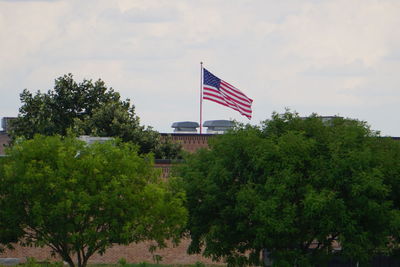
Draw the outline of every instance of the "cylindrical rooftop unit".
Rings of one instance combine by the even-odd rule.
[[[197,133],[197,129],[199,126],[199,125],[197,122],[185,121],[182,122],[174,122],[171,127],[174,128],[174,133]]]
[[[234,124],[234,122],[233,121],[225,120],[208,120],[210,121],[205,121],[203,124],[204,127],[207,127],[207,133],[216,134],[222,134],[229,130],[229,129],[233,128]]]

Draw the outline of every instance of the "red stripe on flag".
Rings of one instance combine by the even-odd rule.
[[[221,96],[222,94],[224,98],[228,99],[236,104],[243,106],[246,109],[251,109],[251,105],[246,102],[239,101],[229,96],[228,94],[222,93]]]
[[[223,94],[219,94],[219,92],[215,92],[215,90],[209,90],[212,92],[204,91],[203,92],[203,99],[211,100],[210,97],[216,98],[220,101],[213,101],[219,103],[221,103],[219,104],[225,103],[224,105],[232,108],[235,110],[239,111],[242,114],[251,115],[252,111],[251,110],[251,106],[250,109],[248,109],[243,107],[242,108],[240,104],[233,101],[224,95]],[[205,95],[209,97],[206,98]]]
[[[242,115],[247,116],[245,117],[251,118],[251,112],[245,112],[236,107],[236,106],[229,104],[222,99],[223,100],[219,100],[219,99],[212,96],[204,96],[203,99],[212,101],[222,105],[230,108],[237,111]]]
[[[224,85],[229,88],[233,90],[231,91],[233,91],[247,99],[248,101],[252,102],[253,100],[249,98],[242,92],[238,89],[230,84],[222,80],[221,79],[221,84]]]
[[[220,87],[221,91],[225,92],[225,93],[230,95],[231,97],[236,98],[236,100],[241,102],[243,103],[247,103],[247,105],[251,105],[252,102],[250,101],[246,98],[241,97],[241,96],[234,93],[233,91],[222,86]]]

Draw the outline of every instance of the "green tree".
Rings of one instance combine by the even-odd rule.
[[[122,105],[129,105],[129,100],[125,101],[120,101],[120,95],[111,88],[107,88],[102,79],[95,82],[91,80],[84,80],[81,84],[74,81],[72,73],[55,79],[55,83],[54,90],[49,90],[46,94],[39,91],[34,95],[26,89],[20,95],[22,106],[20,107],[18,119],[12,122],[12,136],[23,136],[31,140],[35,134],[52,135],[57,134],[64,135],[67,133],[67,129],[73,126],[74,119],[92,115],[94,109],[111,102],[116,102]]]
[[[108,136],[121,138],[120,139],[125,142],[132,142],[140,145],[141,151],[143,153],[153,152],[156,159],[175,159],[181,157],[181,148],[180,144],[174,143],[168,138],[162,138],[161,135],[150,127],[141,126],[139,119],[134,112],[134,108],[129,105],[129,103],[111,102],[95,108],[91,114],[84,115],[83,118],[75,118],[74,125],[74,131],[79,134],[106,137]]]
[[[239,126],[233,131],[213,139],[208,150],[202,150],[188,157],[179,171],[187,191],[187,202],[189,213],[188,227],[192,240],[188,253],[201,253],[215,260],[226,259],[229,265],[259,264],[262,249],[270,252],[275,266],[322,266],[334,252],[333,246],[340,244],[341,250],[338,254],[356,261],[365,262],[373,255],[382,251],[390,252],[399,229],[399,212],[393,205],[393,186],[399,187],[400,145],[389,138],[382,138],[364,123],[356,120],[337,118],[326,122],[314,115],[304,119],[289,111],[282,115],[274,113],[271,119],[263,122],[261,126]]]
[[[174,180],[162,181],[160,175],[153,167],[152,157],[138,155],[136,146],[129,143],[117,142],[97,143],[89,146],[73,137],[45,136],[36,135],[33,139],[25,141],[17,141],[8,153],[2,168],[0,179],[0,233],[1,243],[12,241],[17,237],[22,245],[48,246],[71,266],[86,266],[88,259],[95,253],[103,253],[114,244],[126,244],[148,240],[153,240],[161,247],[165,246],[165,240],[169,239],[178,242],[187,218],[187,212],[184,206],[185,195]]]
[[[34,95],[26,89],[21,93],[20,98],[22,105],[20,109],[18,118],[12,122],[11,135],[14,139],[21,136],[30,139],[36,134],[48,135],[49,136],[57,134],[62,135],[66,135],[69,128],[74,129],[76,134],[87,135],[117,137],[121,138],[124,142],[133,142],[139,145],[141,153],[155,152],[156,156],[170,150],[160,139],[160,135],[150,127],[140,126],[140,119],[135,113],[135,108],[131,104],[129,99],[121,100],[120,95],[111,88],[107,88],[104,82],[100,79],[94,82],[91,80],[84,80],[80,83],[75,82],[72,74],[68,74],[56,79],[54,89],[44,93],[38,92]],[[171,157],[180,153],[181,149],[179,145],[173,145],[174,149],[167,157]]]
[[[11,249],[13,248],[12,243],[16,243],[18,241],[18,237],[22,235],[22,231],[17,227],[16,222],[18,219],[18,213],[17,215],[16,213],[17,217],[11,216],[6,216],[3,212],[5,211],[0,209],[0,253],[4,252],[4,248],[8,248]],[[0,157],[0,176],[1,178],[4,174],[4,165],[6,158],[4,157]],[[2,186],[0,182],[0,187]],[[1,198],[0,201],[1,203]]]

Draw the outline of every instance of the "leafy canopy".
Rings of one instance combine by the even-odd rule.
[[[103,253],[114,244],[126,244],[148,240],[153,240],[161,247],[165,246],[165,239],[171,239],[177,243],[187,217],[187,212],[183,205],[185,194],[172,179],[167,182],[160,179],[160,175],[153,167],[152,157],[138,155],[136,146],[129,143],[111,142],[102,144],[98,143],[89,146],[73,137],[45,136],[36,135],[33,139],[15,143],[3,160],[0,176],[0,243],[7,243],[19,238],[21,245],[48,246],[71,266],[85,266],[89,258],[95,253]]]
[[[209,150],[202,150],[188,157],[180,170],[187,193],[187,204],[189,212],[188,228],[192,240],[189,253],[199,253],[203,250],[203,254],[216,260],[226,259],[229,265],[259,264],[261,252],[266,248],[276,266],[313,266],[325,263],[334,252],[333,247],[340,244],[342,256],[359,261],[367,261],[371,255],[384,251],[389,253],[399,229],[399,197],[393,189],[399,189],[400,165],[400,146],[391,139],[381,137],[364,123],[356,120],[338,118],[325,122],[315,115],[302,119],[296,114],[288,111],[284,114],[273,114],[272,119],[264,121],[259,127],[239,125],[234,131],[212,139]]]
[[[107,88],[104,82],[100,79],[96,81],[88,80],[78,83],[74,80],[72,73],[56,79],[54,89],[44,93],[38,92],[34,95],[26,89],[20,94],[21,105],[18,118],[12,122],[11,135],[14,139],[20,136],[30,139],[36,134],[49,135],[66,135],[69,128],[73,129],[76,134],[97,136],[118,137],[125,142],[133,142],[139,145],[141,153],[154,152],[156,157],[169,158],[179,157],[181,147],[166,140],[162,140],[159,134],[150,127],[140,126],[140,119],[135,113],[135,109],[128,99],[122,101],[120,95],[111,88]]]

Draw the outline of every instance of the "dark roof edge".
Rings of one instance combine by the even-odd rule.
[[[204,133],[206,134],[192,133],[160,133],[160,135],[165,136],[170,136],[168,135],[175,136],[214,136],[217,134]]]

